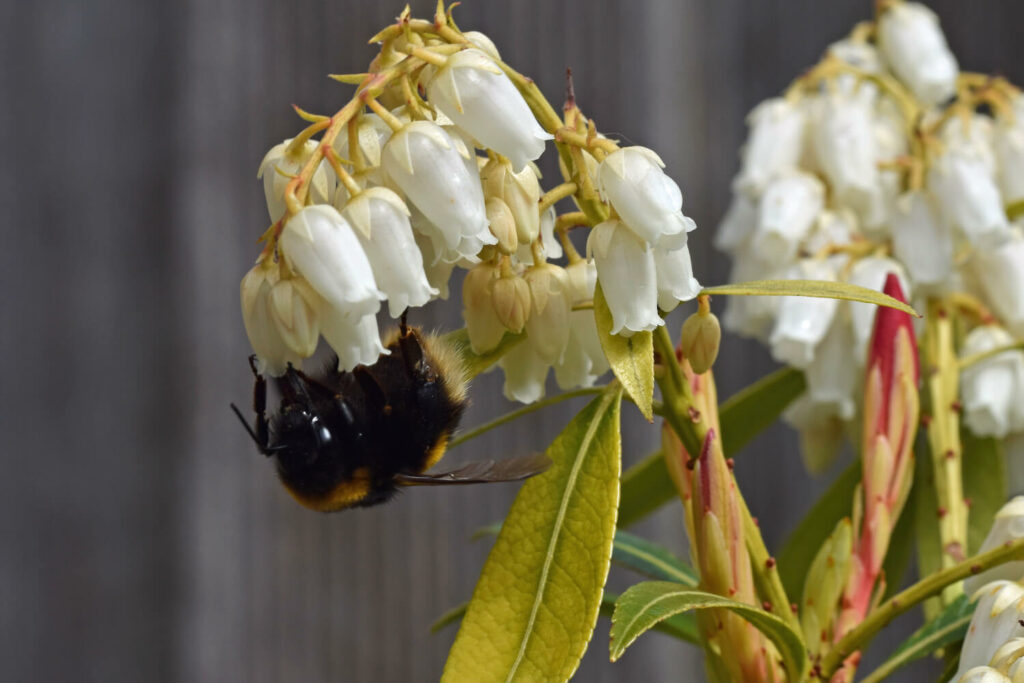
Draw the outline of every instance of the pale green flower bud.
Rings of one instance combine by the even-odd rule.
[[[508,255],[515,253],[519,246],[516,229],[516,224],[511,211],[507,204],[500,198],[491,196],[486,201],[487,216],[491,232],[497,239],[497,247],[501,253]]]
[[[524,279],[516,275],[511,275],[498,278],[494,283],[492,295],[492,302],[498,318],[507,329],[514,333],[522,332],[531,312],[531,295],[529,286]]]
[[[690,316],[683,324],[680,341],[680,347],[684,356],[690,363],[695,373],[702,374],[711,368],[718,354],[721,337],[721,328],[718,320],[714,313],[698,311]]]

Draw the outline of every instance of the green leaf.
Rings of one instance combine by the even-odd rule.
[[[1010,221],[1014,221],[1018,218],[1024,215],[1024,200],[1018,200],[1006,206],[1005,210],[1008,218]]]
[[[548,471],[525,482],[503,524],[497,540],[488,557],[443,671],[442,682],[481,681],[567,681],[576,669],[593,632],[610,563],[618,502],[621,447],[619,423],[622,389],[617,386],[591,401],[569,424],[545,452],[553,464]]]
[[[725,608],[733,611],[756,627],[775,644],[782,658],[790,680],[802,680],[808,668],[808,661],[805,648],[800,636],[781,619],[759,608],[706,592],[695,590],[672,582],[645,582],[631,587],[619,598],[612,619],[610,657],[612,661],[616,661],[636,638],[659,622],[671,616],[694,609]]]
[[[637,572],[649,578],[679,582],[693,587],[697,586],[699,578],[695,570],[686,564],[667,549],[662,546],[625,531],[617,530],[613,542],[612,562],[617,565]],[[496,535],[500,533],[502,523],[495,523],[480,529],[473,534],[473,539],[488,535]]]
[[[989,531],[996,513],[1009,497],[1006,464],[1000,441],[992,437],[984,438],[975,436],[965,428],[962,432],[962,464],[964,495],[971,503],[968,519],[968,556],[977,553]]]
[[[876,683],[904,666],[937,650],[957,642],[964,638],[973,614],[973,605],[966,595],[961,595],[932,620],[920,628],[901,644],[887,660],[868,676],[861,683]]]
[[[759,280],[749,282],[729,284],[703,289],[701,294],[712,295],[797,296],[817,298],[828,298],[860,302],[895,308],[917,317],[921,317],[910,305],[875,290],[843,282],[833,281],[799,280]]]
[[[773,423],[790,404],[804,391],[806,384],[803,374],[798,370],[786,367],[771,373],[733,395],[719,406],[723,446],[726,456],[733,457],[758,434]],[[661,450],[650,455],[628,469],[622,478],[622,493],[619,511],[619,528],[625,528],[647,516],[678,495],[666,468]]]
[[[613,323],[600,283],[597,283],[593,299],[595,320],[601,345],[615,376],[648,421],[653,421],[653,394],[654,384],[653,337],[651,332],[638,332],[627,338],[611,334]]]
[[[812,508],[790,535],[777,559],[780,576],[787,593],[793,596],[803,594],[803,585],[804,579],[820,547],[826,542],[839,520],[849,515],[852,509],[854,492],[861,478],[861,466],[859,460],[855,460],[833,483]]]
[[[696,644],[702,643],[698,627],[694,615],[690,613],[683,613],[674,615],[656,624],[652,629],[682,640]],[[461,620],[464,616],[468,607],[469,602],[464,602],[447,611],[432,624],[430,628],[431,633],[437,633],[448,626]],[[613,592],[605,591],[602,597],[599,613],[604,617],[611,619],[619,595]]]
[[[463,361],[464,368],[468,379],[472,379],[486,370],[494,364],[513,347],[525,339],[525,334],[516,334],[506,333],[496,348],[483,354],[475,354],[470,347],[468,333],[465,327],[447,333],[441,337],[446,343],[457,349]]]
[[[883,566],[883,572],[886,582],[886,589],[883,599],[890,597],[900,590],[903,584],[903,580],[913,556],[916,527],[916,490],[912,487],[907,501],[891,535]]]

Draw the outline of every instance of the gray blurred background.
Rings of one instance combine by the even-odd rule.
[[[455,629],[431,636],[427,627],[443,611],[469,596],[489,546],[469,534],[505,514],[516,486],[413,491],[387,507],[326,516],[301,509],[288,497],[227,408],[230,401],[247,405],[252,387],[238,302],[238,280],[252,262],[267,216],[255,169],[267,148],[300,129],[289,103],[329,114],[351,92],[324,74],[362,71],[375,52],[364,41],[401,11],[401,2],[333,0],[252,1],[8,0],[0,5],[0,149],[8,156],[0,173],[0,205],[3,209],[0,408],[4,461],[0,486],[0,678],[7,681],[418,681],[438,678]],[[657,149],[686,194],[685,209],[701,226],[690,241],[697,275],[706,285],[725,282],[729,264],[709,247],[713,229],[726,206],[747,110],[779,90],[872,9],[869,0],[798,1],[468,2],[455,12],[461,27],[489,33],[509,63],[532,77],[555,104],[562,100],[564,67],[572,66],[579,103],[604,131]],[[736,465],[741,484],[771,547],[776,549],[825,484],[804,475],[792,433],[778,425],[747,449]],[[1024,4],[1007,0],[932,1],[964,69],[1002,72],[1018,83],[1024,80],[1019,44]],[[577,681],[684,681],[704,678],[695,649],[656,633],[645,637],[616,665],[607,664],[607,620],[600,621]],[[582,402],[578,399],[465,445],[448,456],[450,462],[543,449]],[[727,338],[716,370],[724,397],[773,368],[758,344]],[[511,408],[500,396],[500,375],[478,378],[466,425],[478,424]],[[624,459],[630,465],[656,447],[657,431],[625,408]],[[679,510],[672,505],[636,529],[685,553]],[[459,305],[451,300],[414,314],[420,325],[457,326]],[[620,590],[637,579],[614,569],[610,586]],[[432,2],[415,2],[416,15],[430,15]],[[920,681],[921,666],[899,679]]]

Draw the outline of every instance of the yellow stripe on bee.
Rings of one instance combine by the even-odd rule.
[[[361,467],[354,471],[350,479],[340,482],[331,492],[324,496],[307,496],[287,487],[292,496],[301,504],[306,507],[321,512],[329,512],[338,511],[356,504],[365,499],[370,489],[369,468]]]
[[[444,434],[436,444],[429,451],[423,467],[423,471],[427,471],[439,461],[440,461],[446,451],[449,440],[449,434]]]

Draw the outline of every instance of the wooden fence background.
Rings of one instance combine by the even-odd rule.
[[[251,261],[267,218],[255,170],[266,148],[299,129],[289,103],[331,112],[347,93],[324,74],[362,70],[373,53],[364,40],[401,10],[401,3],[342,0],[42,0],[0,4],[0,203],[6,216],[0,253],[0,358],[5,359],[0,389],[4,465],[0,488],[0,673],[8,681],[396,681],[436,680],[455,629],[431,636],[427,627],[443,610],[468,597],[486,554],[486,542],[469,543],[470,532],[504,514],[516,487],[414,492],[384,508],[325,517],[306,512],[288,499],[227,408],[229,401],[248,402],[247,344],[238,309],[238,281]],[[724,283],[728,262],[709,247],[713,228],[725,207],[748,109],[779,90],[871,9],[868,0],[759,2],[748,0],[501,2],[467,0],[457,12],[461,26],[487,31],[510,63],[536,79],[549,98],[560,101],[565,66],[573,67],[580,103],[604,130],[657,149],[686,194],[686,210],[700,225],[690,244],[701,282]],[[804,475],[791,433],[775,426],[738,461],[739,478],[770,543],[775,548],[825,484]],[[1007,0],[932,2],[964,67],[1024,78],[1019,40],[1024,4]],[[576,680],[700,681],[703,672],[693,649],[656,634],[644,639],[614,667],[606,662],[607,622],[602,620]],[[544,448],[578,404],[544,413],[450,454],[451,461]],[[729,337],[717,368],[723,396],[772,369],[765,350]],[[468,425],[507,411],[496,374],[477,380]],[[624,433],[627,466],[654,448],[657,434],[628,409]],[[685,551],[678,511],[670,508],[642,525],[641,531]],[[417,315],[427,325],[457,326],[459,305],[449,302]],[[632,578],[613,572],[611,586],[622,589]],[[417,0],[414,11],[429,15],[431,2]]]

